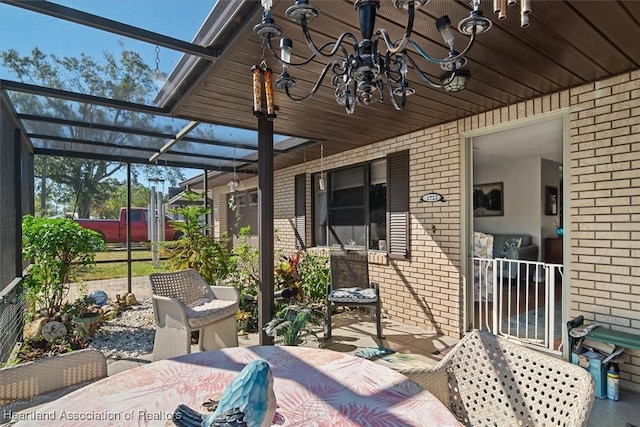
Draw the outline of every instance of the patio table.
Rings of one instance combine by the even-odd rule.
[[[172,425],[171,416],[178,404],[184,404],[205,413],[204,403],[209,399],[217,400],[227,385],[249,361],[260,358],[269,362],[274,378],[274,389],[278,406],[274,424],[290,426],[461,426],[451,412],[430,393],[398,372],[362,358],[333,351],[306,347],[254,346],[229,348],[197,353],[160,361],[122,372],[89,385],[48,404],[34,413],[26,413],[18,425],[132,425]]]

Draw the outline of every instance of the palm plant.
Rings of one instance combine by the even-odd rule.
[[[317,336],[312,327],[320,325],[324,315],[322,311],[312,306],[293,304],[285,307],[277,312],[273,319],[268,322],[264,328],[266,334],[273,337],[276,344],[295,346],[300,342],[303,337],[310,335],[317,340]]]

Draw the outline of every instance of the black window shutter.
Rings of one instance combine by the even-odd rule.
[[[301,249],[305,249],[306,211],[306,174],[300,174],[295,176],[295,224],[296,244],[296,248]]]
[[[387,251],[390,258],[400,258],[404,259],[409,257],[409,150],[391,153],[387,157],[387,243]]]

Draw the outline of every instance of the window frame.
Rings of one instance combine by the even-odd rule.
[[[337,247],[341,245],[335,243],[330,245],[331,237],[330,225],[331,199],[332,177],[335,173],[351,169],[363,168],[363,204],[361,205],[363,212],[363,225],[365,232],[364,241],[364,245],[348,245],[343,242],[343,247],[351,249],[358,249],[377,252],[387,252],[387,249],[381,250],[377,248],[370,248],[370,238],[371,234],[370,225],[370,215],[371,165],[377,162],[384,161],[386,168],[387,156],[381,158],[355,163],[324,171],[321,171],[310,174],[311,178],[311,202],[312,242],[315,247]],[[316,204],[318,193],[315,184],[320,174],[324,174],[327,202],[327,224],[325,225],[326,233],[326,244],[322,246],[318,244],[318,237],[316,231]],[[385,176],[385,184],[388,188],[388,177]],[[388,209],[388,199],[386,203],[385,211]],[[388,189],[385,197],[388,198]],[[387,217],[388,212],[384,213]],[[388,228],[385,233],[388,234]]]

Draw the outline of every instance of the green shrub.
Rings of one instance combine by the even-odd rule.
[[[310,303],[324,303],[326,296],[326,286],[330,281],[330,275],[329,260],[327,255],[323,253],[316,254],[307,252],[298,265],[298,272],[303,294],[303,301]]]
[[[41,218],[28,215],[23,217],[22,230],[22,255],[25,260],[30,260],[32,264],[25,282],[25,294],[29,309],[29,314],[33,316],[37,311],[44,311],[45,316],[52,317],[58,316],[69,289],[69,283],[74,281],[79,270],[95,264],[95,252],[105,249],[104,243],[100,234],[92,230],[85,229],[73,220],[65,218]]]

